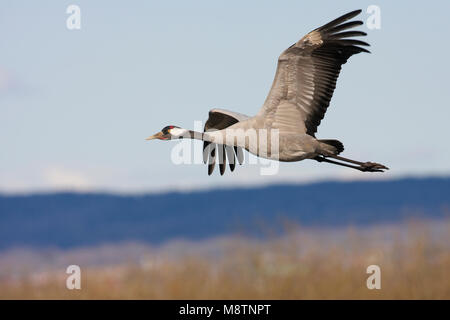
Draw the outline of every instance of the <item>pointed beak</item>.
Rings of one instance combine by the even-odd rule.
[[[151,136],[150,136],[144,140],[146,140],[161,139],[163,135],[163,133],[161,132],[159,132],[155,134]]]

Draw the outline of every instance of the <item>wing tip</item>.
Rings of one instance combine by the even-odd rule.
[[[360,14],[361,12],[362,14],[362,9],[357,9],[352,11],[351,11],[346,14],[345,14],[339,18],[347,17],[345,18],[350,19]]]
[[[326,30],[341,24],[342,23],[355,17],[361,13],[362,11],[362,9],[358,9],[353,11],[352,11],[345,14],[333,20],[318,28],[318,30],[323,31],[321,30]]]

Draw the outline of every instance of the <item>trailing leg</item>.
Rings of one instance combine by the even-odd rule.
[[[323,156],[318,156],[313,159],[319,162],[325,162],[350,168],[358,170],[364,172],[383,172],[382,168],[380,168],[376,166],[367,165],[367,163],[360,163],[363,165],[352,165],[341,162],[335,161],[328,159]],[[380,164],[376,164],[374,165],[378,165]],[[385,168],[387,167],[382,166]]]
[[[381,164],[373,162],[362,162],[346,158],[336,155],[331,155],[328,157],[331,157],[337,160],[338,160],[351,163],[356,164],[363,168],[374,169],[389,170],[389,168]],[[370,170],[365,170],[368,171]]]

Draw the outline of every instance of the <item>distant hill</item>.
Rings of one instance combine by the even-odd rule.
[[[423,179],[406,179],[386,181],[324,182],[305,185],[278,185],[258,188],[232,189],[205,191],[127,196],[104,194],[61,193],[17,196],[0,196],[0,250],[17,246],[31,246],[40,247],[55,246],[63,248],[127,241],[138,241],[156,244],[176,238],[197,239],[217,236],[242,230],[256,234],[261,231],[260,224],[272,227],[279,226],[282,220],[295,221],[308,226],[320,226],[369,225],[402,221],[411,217],[420,217],[439,219],[450,214],[450,178],[427,178]]]

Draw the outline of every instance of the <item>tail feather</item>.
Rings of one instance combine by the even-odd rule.
[[[325,150],[326,151],[331,153],[335,155],[337,155],[344,151],[344,147],[343,143],[337,140],[331,139],[326,139],[322,140],[318,140],[321,144],[321,145]]]

